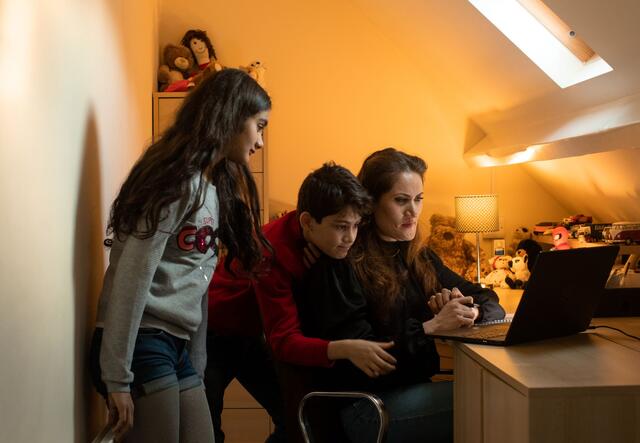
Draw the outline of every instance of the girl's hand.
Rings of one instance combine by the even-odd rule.
[[[131,395],[129,392],[110,392],[108,395],[109,421],[113,426],[116,442],[122,441],[127,432],[133,427],[134,407]]]

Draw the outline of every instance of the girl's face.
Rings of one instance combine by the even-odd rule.
[[[402,172],[396,176],[395,181],[391,189],[381,196],[374,209],[374,218],[378,234],[384,241],[405,241],[412,240],[416,234],[418,218],[422,210],[423,196],[423,184],[421,176],[414,172]]]
[[[254,154],[257,150],[262,148],[264,144],[263,137],[264,130],[268,123],[269,111],[262,111],[250,117],[244,122],[243,129],[232,137],[226,150],[228,159],[236,163],[248,165],[250,156]]]

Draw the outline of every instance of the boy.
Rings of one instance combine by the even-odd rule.
[[[207,395],[212,413],[217,442],[224,442],[224,435],[220,429],[220,416],[223,406],[223,392],[235,376],[273,418],[276,428],[268,442],[283,442],[281,403],[274,369],[264,345],[263,331],[276,359],[291,364],[319,367],[330,367],[336,360],[347,359],[371,377],[384,374],[394,369],[395,360],[387,351],[393,344],[359,340],[344,340],[330,341],[304,336],[300,330],[295,298],[302,288],[307,268],[305,261],[314,260],[308,251],[314,247],[333,259],[344,259],[356,237],[361,216],[369,212],[371,203],[370,197],[354,175],[345,168],[329,162],[307,176],[299,190],[297,209],[266,225],[262,231],[273,247],[273,253],[265,251],[264,266],[257,276],[251,277],[234,261],[230,264],[231,272],[222,264],[218,265],[209,289],[208,364],[205,376]]]

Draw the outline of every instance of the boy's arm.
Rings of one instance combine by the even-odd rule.
[[[256,299],[260,308],[266,338],[274,353],[275,357],[279,360],[298,365],[328,367],[332,365],[328,352],[329,341],[305,336],[301,332],[297,309],[292,290],[293,277],[279,263],[272,263],[270,270],[255,281],[254,286]]]

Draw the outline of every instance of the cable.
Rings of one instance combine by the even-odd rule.
[[[596,326],[590,326],[586,329],[588,329],[607,328],[621,333],[631,338],[638,340],[640,340],[640,337],[629,334],[620,329],[614,327],[603,325],[598,325]]]

